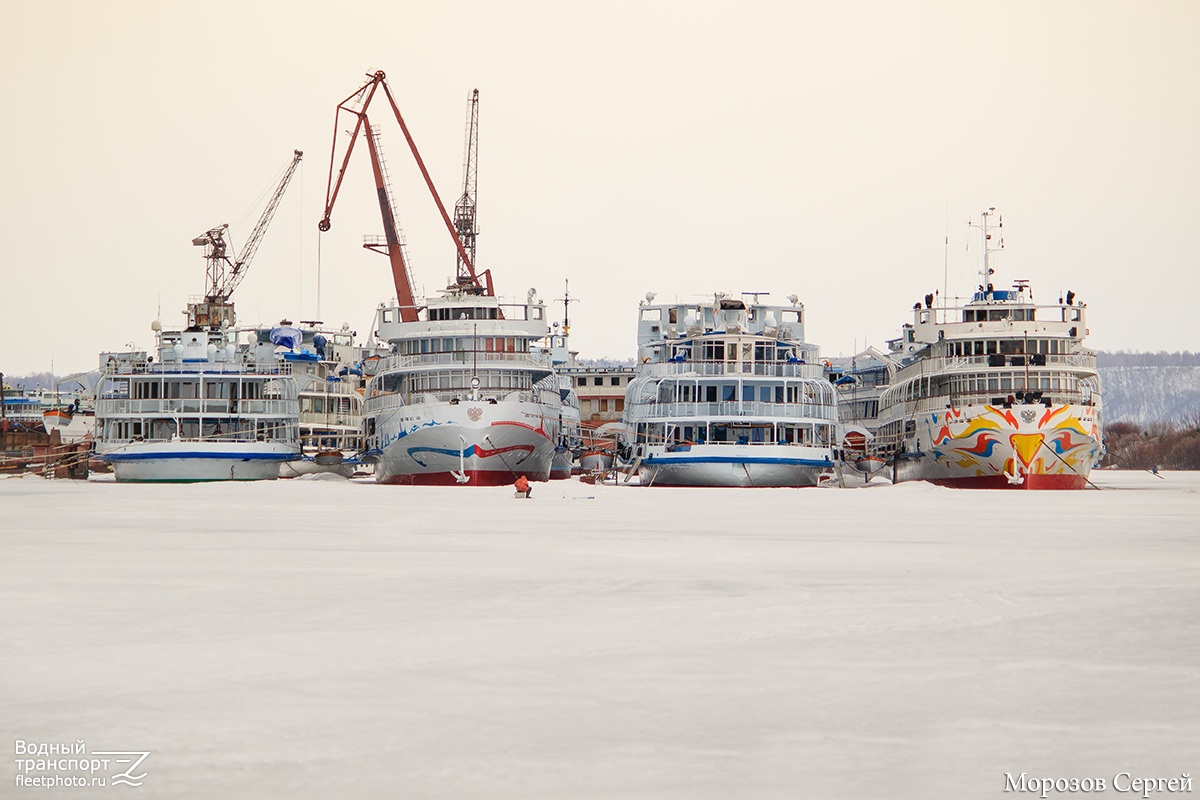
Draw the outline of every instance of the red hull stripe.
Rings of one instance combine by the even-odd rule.
[[[1011,484],[1005,476],[979,476],[955,478],[935,478],[925,479],[930,483],[953,488],[976,489],[1044,490],[1074,490],[1086,488],[1087,482],[1082,476],[1071,474],[1046,474],[1037,473],[1029,475],[1021,484]]]
[[[445,486],[464,485],[458,483],[453,474],[445,472],[396,475],[381,479],[377,482],[392,485]],[[500,486],[513,484],[518,477],[516,473],[506,471],[484,470],[473,471],[467,469],[466,474],[470,479],[465,486]],[[537,478],[528,478],[536,482]]]

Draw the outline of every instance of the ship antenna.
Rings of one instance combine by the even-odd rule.
[[[569,279],[564,279],[564,295],[561,299],[564,305],[563,329],[562,334],[564,338],[564,343],[569,333],[569,304],[572,302],[579,302],[578,298],[571,298],[569,294]]]
[[[998,246],[991,247],[992,234],[989,224],[989,217],[997,212],[994,206],[981,213],[981,224],[977,226],[969,223],[972,227],[980,227],[983,233],[983,267],[981,271],[981,281],[982,289],[986,292],[987,288],[991,283],[991,277],[995,271],[990,264],[990,254],[1003,249],[1003,243],[1002,232],[998,238]],[[1002,230],[1002,217],[1000,217],[998,228]]]

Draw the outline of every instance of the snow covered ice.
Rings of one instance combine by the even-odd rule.
[[[87,742],[88,750],[147,751],[144,786],[118,790],[145,797],[664,798],[1002,798],[1006,773],[1055,778],[1200,776],[1200,474],[1096,472],[1100,492],[976,492],[910,484],[862,489],[710,490],[590,486],[573,481],[534,485],[532,501],[514,500],[512,489],[417,488],[314,479],[251,484],[144,485],[0,479],[0,728],[8,742]],[[94,788],[16,788],[13,757],[0,770],[0,797],[87,797]]]

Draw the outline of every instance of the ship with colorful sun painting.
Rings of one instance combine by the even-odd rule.
[[[1086,487],[1089,473],[1102,454],[1100,382],[1094,354],[1083,345],[1087,331],[1087,307],[1071,292],[1049,304],[1037,304],[1028,280],[1016,280],[1008,291],[994,288],[992,258],[1002,247],[1002,220],[990,208],[977,226],[985,241],[981,283],[969,301],[960,305],[936,304],[933,293],[914,306],[912,327],[904,326],[913,350],[880,398],[876,440],[886,443],[896,480],[921,480],[963,488],[1076,489]]]

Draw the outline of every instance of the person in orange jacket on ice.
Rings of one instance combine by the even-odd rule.
[[[516,492],[523,493],[527,499],[531,496],[531,488],[528,480],[526,476],[523,474],[519,476],[514,485]]]

